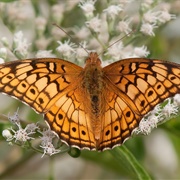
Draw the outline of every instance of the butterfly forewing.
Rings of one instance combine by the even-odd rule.
[[[8,94],[17,98],[26,103],[32,107],[38,112],[43,113],[41,112],[46,112],[49,107],[61,96],[61,92],[65,92],[72,82],[76,80],[82,69],[82,68],[71,63],[62,60],[54,59],[37,59],[33,60],[23,60],[7,63],[0,65],[0,91]]]

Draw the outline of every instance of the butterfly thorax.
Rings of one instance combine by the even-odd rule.
[[[89,100],[88,100],[90,103],[90,113],[91,117],[90,117],[93,122],[93,126],[95,126],[91,128],[94,130],[96,138],[98,138],[101,128],[101,118],[103,109],[102,98],[103,90],[105,89],[105,85],[103,79],[103,73],[101,65],[100,67],[101,62],[96,53],[91,53],[89,58],[86,61],[86,65],[84,69],[84,76],[82,85],[86,92],[86,95]]]

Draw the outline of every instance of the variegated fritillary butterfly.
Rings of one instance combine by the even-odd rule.
[[[53,130],[57,133],[62,141],[69,145],[80,149],[101,150],[112,148],[123,143],[127,138],[131,136],[131,132],[137,127],[142,118],[158,104],[167,98],[172,96],[180,92],[180,65],[160,60],[152,60],[140,58],[134,58],[122,60],[111,64],[103,68],[101,66],[101,61],[96,53],[91,53],[87,59],[85,67],[83,68],[61,59],[47,58],[20,60],[3,64],[0,65],[0,91],[15,97],[29,105],[39,113],[44,114],[45,119]]]

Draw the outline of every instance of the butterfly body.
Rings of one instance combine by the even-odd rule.
[[[16,98],[29,105],[37,112],[43,114],[45,119],[53,131],[55,131],[62,141],[69,145],[80,149],[97,150],[101,151],[115,147],[121,144],[130,137],[133,131],[139,124],[142,118],[152,110],[158,104],[180,92],[180,66],[179,64],[158,60],[152,60],[140,58],[132,58],[119,61],[102,68],[100,59],[96,53],[90,53],[86,61],[85,67],[83,68],[67,61],[61,59],[51,58],[32,59],[15,61],[6,63],[0,65],[0,91]]]
[[[105,94],[104,95],[105,84],[103,80],[104,78],[104,74],[102,70],[102,67],[100,66],[101,62],[97,54],[93,55],[89,57],[90,58],[86,60],[86,64],[84,69],[83,72],[82,88],[84,93],[85,93],[86,99],[90,102],[87,110],[89,118],[91,119],[91,124],[95,137],[96,141],[100,139],[101,128],[102,130],[101,123],[102,122],[101,118],[104,111],[103,101]],[[87,101],[86,100],[84,105],[86,108],[86,105]]]

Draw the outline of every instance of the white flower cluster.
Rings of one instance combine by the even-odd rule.
[[[79,1],[67,1],[66,3],[60,2],[62,3],[55,4],[51,7],[49,17],[58,24],[62,23],[66,9],[70,10],[77,5],[82,12],[82,16],[86,18],[84,25],[68,28],[63,28],[67,33],[70,29],[75,34],[71,37],[80,41],[79,46],[76,45],[69,40],[71,39],[65,39],[66,35],[63,31],[58,29],[56,26],[52,27],[51,37],[44,37],[45,32],[50,28],[46,17],[40,14],[34,19],[36,36],[33,48],[40,49],[35,57],[54,57],[59,56],[64,59],[71,60],[77,59],[77,62],[81,63],[88,54],[88,50],[85,51],[83,48],[90,48],[97,51],[102,52],[106,51],[105,55],[102,59],[114,61],[124,58],[137,57],[146,57],[150,54],[146,46],[139,43],[135,46],[126,42],[131,42],[138,37],[140,32],[147,36],[155,36],[154,30],[159,28],[160,26],[176,17],[175,15],[170,13],[171,9],[171,4],[162,0],[156,2],[151,0],[140,1],[128,0],[116,0],[109,2],[109,4],[104,3],[101,9],[99,9],[99,3],[103,3],[95,0],[81,0]],[[10,44],[5,36],[0,40],[7,49],[5,53],[1,52],[0,55],[0,62],[7,59],[8,48],[15,56],[21,59],[27,58],[29,54],[28,50],[30,45],[24,35],[23,31],[17,31],[14,36],[13,41],[13,47],[11,48]],[[7,8],[8,10],[3,13],[8,13],[7,17],[10,17],[18,12],[20,15],[16,16],[19,20],[13,21],[14,17],[7,20],[13,24],[18,21],[18,24],[22,24],[22,22],[29,19],[26,14],[26,10],[22,8],[23,4],[27,8],[30,4],[27,2],[18,6],[17,2],[10,8],[0,7],[2,10]],[[55,52],[46,48],[51,46],[52,41],[57,39],[58,46]],[[112,46],[111,46],[118,38],[120,43],[116,43]],[[64,39],[63,41],[59,41],[60,37]],[[126,38],[122,38],[123,34],[125,34]],[[137,11],[132,11],[132,9],[137,9]],[[23,14],[24,19],[20,18]],[[72,38],[71,41],[75,41]],[[33,12],[28,9],[28,11]]]
[[[23,127],[22,127],[18,112],[18,109],[12,116],[8,115],[8,117],[9,121],[16,127],[12,128],[3,130],[2,134],[5,139],[11,144],[16,143],[14,144],[26,145],[24,144],[28,141],[31,145],[31,149],[32,148],[32,144],[31,140],[37,139],[37,137],[35,136],[37,132],[41,134],[40,138],[41,142],[40,146],[39,147],[43,149],[43,153],[42,158],[45,154],[50,156],[52,155],[60,152],[61,151],[60,149],[56,149],[54,145],[53,146],[53,141],[56,137],[59,141],[59,137],[58,139],[57,136],[55,136],[54,132],[49,129],[41,131],[38,125],[34,123],[27,124],[24,129]],[[27,147],[30,144],[26,144]],[[39,150],[37,151],[39,152],[42,150]],[[34,148],[34,150],[37,150],[37,149]]]
[[[158,124],[161,124],[174,117],[177,116],[180,110],[180,94],[176,94],[174,97],[166,99],[163,103],[156,105],[155,108],[146,115],[143,118],[140,122],[138,127],[133,131],[133,134],[142,134],[147,135],[151,133],[152,129],[156,128]]]
[[[60,152],[60,149],[56,149],[53,144],[53,140],[56,136],[50,129],[46,129],[48,130],[44,130],[43,132],[39,132],[42,134],[42,137],[40,137],[41,141],[42,141],[40,147],[44,149],[44,153],[43,153],[42,157],[46,154],[51,156],[52,155]]]
[[[18,111],[18,109],[12,116],[8,115],[8,118],[11,123],[16,126],[17,130],[15,130],[12,128],[8,130],[9,129],[4,130],[2,134],[3,134],[3,135],[7,140],[8,141],[13,141],[23,143],[29,140],[31,140],[35,138],[31,136],[34,134],[35,134],[37,129],[39,129],[39,128],[36,124],[32,123],[25,126],[27,127],[23,128],[22,127],[21,122],[19,118]]]

